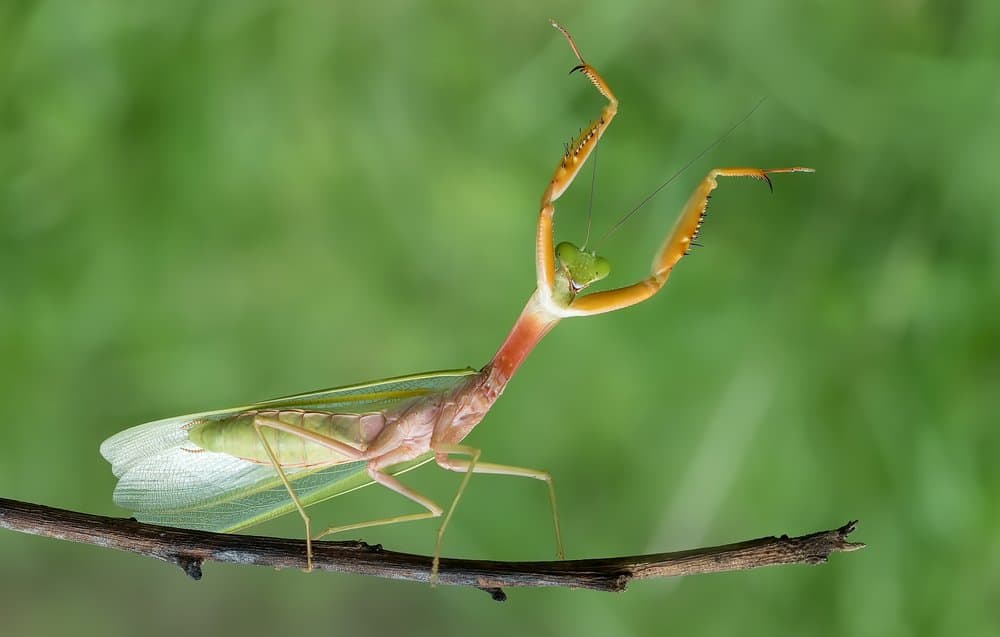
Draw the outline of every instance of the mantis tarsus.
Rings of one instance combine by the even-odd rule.
[[[445,516],[437,532],[431,580],[435,580],[443,533],[473,472],[533,478],[547,483],[559,558],[564,557],[552,478],[542,470],[480,462],[480,450],[461,443],[492,406],[529,352],[562,318],[608,313],[642,302],[661,289],[675,264],[686,254],[701,229],[708,201],[720,177],[749,177],[768,182],[770,173],[811,172],[811,168],[720,168],[711,170],[690,196],[672,230],[656,253],[649,276],[634,284],[584,295],[585,288],[609,275],[609,261],[567,241],[553,246],[554,202],[567,190],[617,113],[618,101],[599,73],[584,60],[568,31],[553,22],[568,42],[579,63],[572,70],[582,72],[607,101],[599,116],[568,146],[542,196],[535,240],[537,287],[496,355],[479,372],[472,369],[428,373],[309,393],[229,409],[164,419],[128,429],[106,440],[100,448],[119,480],[114,495],[115,502],[146,522],[229,532],[296,510],[306,528],[307,570],[312,568],[312,540],[331,534],[383,524]],[[422,512],[332,527],[314,534],[306,506],[372,483],[379,483],[421,506]],[[430,459],[442,468],[464,474],[448,510],[404,484],[395,476]]]

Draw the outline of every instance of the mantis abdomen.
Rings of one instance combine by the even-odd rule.
[[[301,434],[279,429],[275,426],[285,425],[300,432],[309,432],[323,438],[338,441],[363,452],[386,426],[386,416],[380,412],[358,413],[337,413],[322,411],[288,410],[254,410],[242,412],[225,419],[196,421],[189,426],[188,438],[204,450],[224,453],[258,463],[270,463],[267,451],[261,440],[262,436],[274,453],[279,464],[285,467],[299,467],[315,465],[327,465],[355,460],[338,450],[305,437]]]

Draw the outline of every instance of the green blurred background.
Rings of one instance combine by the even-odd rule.
[[[997,414],[1000,409],[1000,229],[996,164],[1000,147],[1000,5],[994,2],[694,2],[241,2],[195,3],[7,2],[0,6],[0,369],[0,496],[104,514],[124,514],[111,503],[112,475],[96,448],[112,432],[152,419],[375,378],[486,362],[533,288],[532,238],[538,199],[566,140],[595,115],[603,102],[580,76],[566,77],[575,60],[547,18],[561,19],[622,100],[620,114],[600,147],[594,224],[599,233],[766,96],[755,115],[600,247],[615,265],[611,283],[644,276],[651,256],[695,182],[713,165],[814,165],[817,174],[775,177],[775,193],[747,181],[724,183],[716,195],[700,251],[679,265],[664,294],[638,308],[593,319],[566,321],[545,339],[469,442],[484,449],[484,459],[547,469],[555,476],[568,554],[574,558],[681,549],[783,532],[795,534],[862,520],[855,537],[871,547],[818,568],[796,567],[634,584],[624,595],[565,590],[511,590],[507,605],[495,605],[482,592],[342,576],[211,565],[197,584],[170,566],[122,553],[0,532],[0,631],[6,635],[315,634],[500,635],[761,634],[838,635],[995,634],[1000,628],[1000,525]],[[552,544],[544,488],[531,481],[477,476],[446,536],[447,555],[500,559],[550,559]],[[396,513],[408,507],[395,495],[370,488],[318,507],[314,519],[346,521]],[[365,531],[364,539],[404,551],[431,552],[434,521]],[[589,171],[559,203],[558,237],[580,241],[588,206]],[[459,476],[425,468],[406,480],[442,502],[451,497]],[[294,515],[254,531],[295,536],[302,531]]]

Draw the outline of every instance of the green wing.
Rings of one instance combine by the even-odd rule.
[[[237,408],[176,417],[144,424],[121,432],[102,443],[100,452],[111,463],[113,472],[119,480],[114,493],[114,503],[133,512],[136,519],[149,523],[222,532],[235,531],[293,511],[295,507],[273,467],[266,464],[254,463],[226,454],[202,450],[188,439],[185,426],[194,421],[223,419],[250,409],[280,408],[351,413],[380,411],[399,401],[449,390],[477,372],[471,368],[414,375],[285,397]],[[364,462],[353,462],[321,468],[289,469],[285,472],[303,505],[307,506],[371,484]],[[392,468],[393,475],[405,472],[430,460],[430,454]]]

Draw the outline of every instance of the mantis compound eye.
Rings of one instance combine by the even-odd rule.
[[[569,267],[580,252],[576,246],[569,242],[562,242],[557,245],[555,250],[557,258],[562,265]]]
[[[609,260],[603,257],[595,256],[593,265],[594,271],[594,280],[595,282],[606,278],[610,273],[611,269],[611,265]]]

